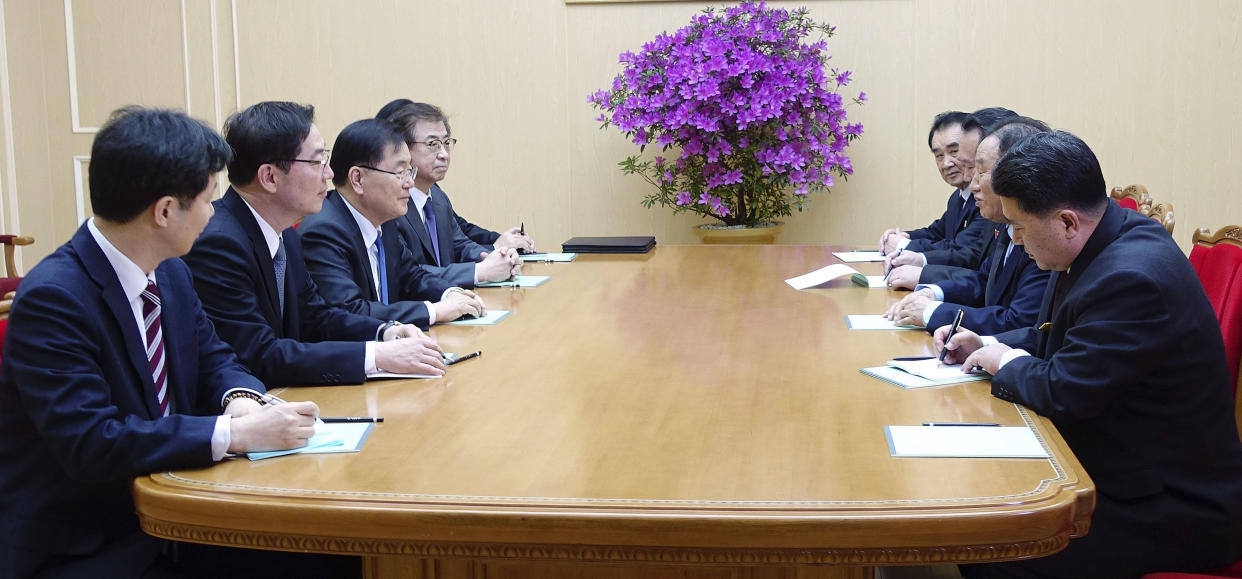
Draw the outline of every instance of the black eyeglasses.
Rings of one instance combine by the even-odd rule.
[[[416,179],[417,171],[417,167],[412,166],[407,169],[396,171],[390,171],[366,165],[356,165],[361,168],[388,174],[392,175],[403,181],[407,178],[412,181]]]
[[[321,171],[328,165],[331,153],[331,149],[323,149],[323,159],[289,159],[284,162],[301,162],[320,166]]]
[[[451,151],[454,146],[457,142],[457,138],[447,138],[443,139],[431,139],[425,142],[418,142],[418,144],[425,146],[431,150],[435,150],[442,148],[446,151]]]

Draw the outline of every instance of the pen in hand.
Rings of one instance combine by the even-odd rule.
[[[939,362],[943,363],[948,351],[947,346],[956,332],[958,331],[964,315],[964,310],[958,309],[956,316],[948,334],[945,339],[945,346],[941,351],[938,357]]]

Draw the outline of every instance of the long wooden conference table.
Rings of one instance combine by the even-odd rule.
[[[990,395],[987,381],[908,391],[858,372],[893,357],[931,354],[931,339],[922,331],[849,331],[843,319],[846,314],[878,313],[905,294],[855,286],[843,278],[813,290],[795,291],[782,281],[836,261],[829,246],[659,246],[645,255],[580,255],[573,263],[527,263],[523,274],[552,276],[539,288],[479,290],[489,308],[512,310],[511,316],[489,327],[436,326],[431,332],[448,352],[484,351],[481,357],[452,366],[441,379],[373,381],[361,386],[289,389],[278,393],[287,400],[315,400],[325,416],[382,416],[359,453],[288,456],[254,462],[237,458],[203,470],[164,472],[136,479],[133,492],[145,532],[170,539],[268,549],[363,555],[370,577],[867,577],[871,566],[993,561],[1050,555],[1087,531],[1095,487],[1049,421]],[[1051,459],[893,458],[883,427],[936,421],[1030,425],[1050,452]],[[882,263],[855,264],[864,273],[881,273]]]

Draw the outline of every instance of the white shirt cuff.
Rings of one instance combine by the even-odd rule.
[[[213,461],[221,461],[227,454],[228,449],[231,443],[231,415],[227,414],[223,414],[217,417],[211,440],[211,449]]]
[[[938,285],[934,284],[917,284],[913,291],[918,291],[924,289],[930,289],[933,291],[936,301],[944,302],[944,292]]]
[[[428,311],[428,325],[432,325],[436,323],[437,317],[435,308],[432,302],[428,301],[423,301]]]
[[[998,365],[998,371],[1011,361],[1017,358],[1031,355],[1030,353],[1022,349],[1012,349],[1003,354]]]
[[[898,241],[897,245],[897,249],[903,249],[911,243],[911,239],[903,237],[902,239]]]
[[[378,342],[368,341],[364,343],[365,347],[364,364],[365,374],[369,376],[381,371],[377,366],[375,359],[375,347]]]
[[[924,327],[928,327],[930,323],[930,320],[935,311],[943,302],[939,301],[935,301],[928,304],[928,305],[923,312],[922,317]]]
[[[1000,342],[993,336],[980,336],[981,343],[984,347],[995,344]]]

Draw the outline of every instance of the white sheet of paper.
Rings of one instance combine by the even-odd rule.
[[[964,375],[968,374],[962,372],[961,364],[943,364],[936,358],[912,361],[908,360],[890,360],[885,363],[912,374],[934,381],[958,380]],[[969,375],[975,375],[982,374],[981,370],[970,373]]]
[[[506,281],[478,283],[475,287],[510,287],[514,286],[523,287],[536,287],[542,284],[548,280],[551,276],[530,276],[519,275],[512,280]]]
[[[885,426],[885,433],[892,457],[1008,458],[1048,458],[1049,454],[1029,427],[979,426]]]
[[[878,366],[859,369],[860,372],[896,385],[904,389],[914,389],[939,386],[944,386],[990,379],[987,374],[960,374],[960,377],[949,381],[933,381],[907,372],[892,366]]]
[[[919,330],[924,329],[918,326],[906,325],[897,325],[891,320],[886,319],[881,315],[846,315],[847,327],[852,330]]]
[[[326,424],[318,420],[315,428],[316,432],[305,447],[278,451],[248,453],[246,457],[253,461],[293,454],[305,454],[358,452],[362,444],[374,423],[338,423]]]
[[[460,319],[447,323],[447,325],[467,325],[471,326],[484,325],[494,325],[504,318],[508,316],[511,312],[507,310],[489,310],[482,318],[464,319]]]
[[[839,277],[850,275],[862,275],[861,273],[847,265],[841,264],[834,264],[816,270],[803,275],[785,280],[787,284],[796,289],[800,290],[820,285]]]
[[[842,261],[847,263],[866,262],[884,262],[884,256],[878,251],[868,251],[856,250],[858,251],[833,252],[833,255]]]
[[[523,261],[529,261],[533,262],[537,261],[548,262],[572,262],[579,254],[570,252],[572,253],[541,253],[522,255],[521,257]]]
[[[867,287],[872,288],[887,288],[887,283],[884,276],[880,275],[868,275],[864,276],[867,282]]]

